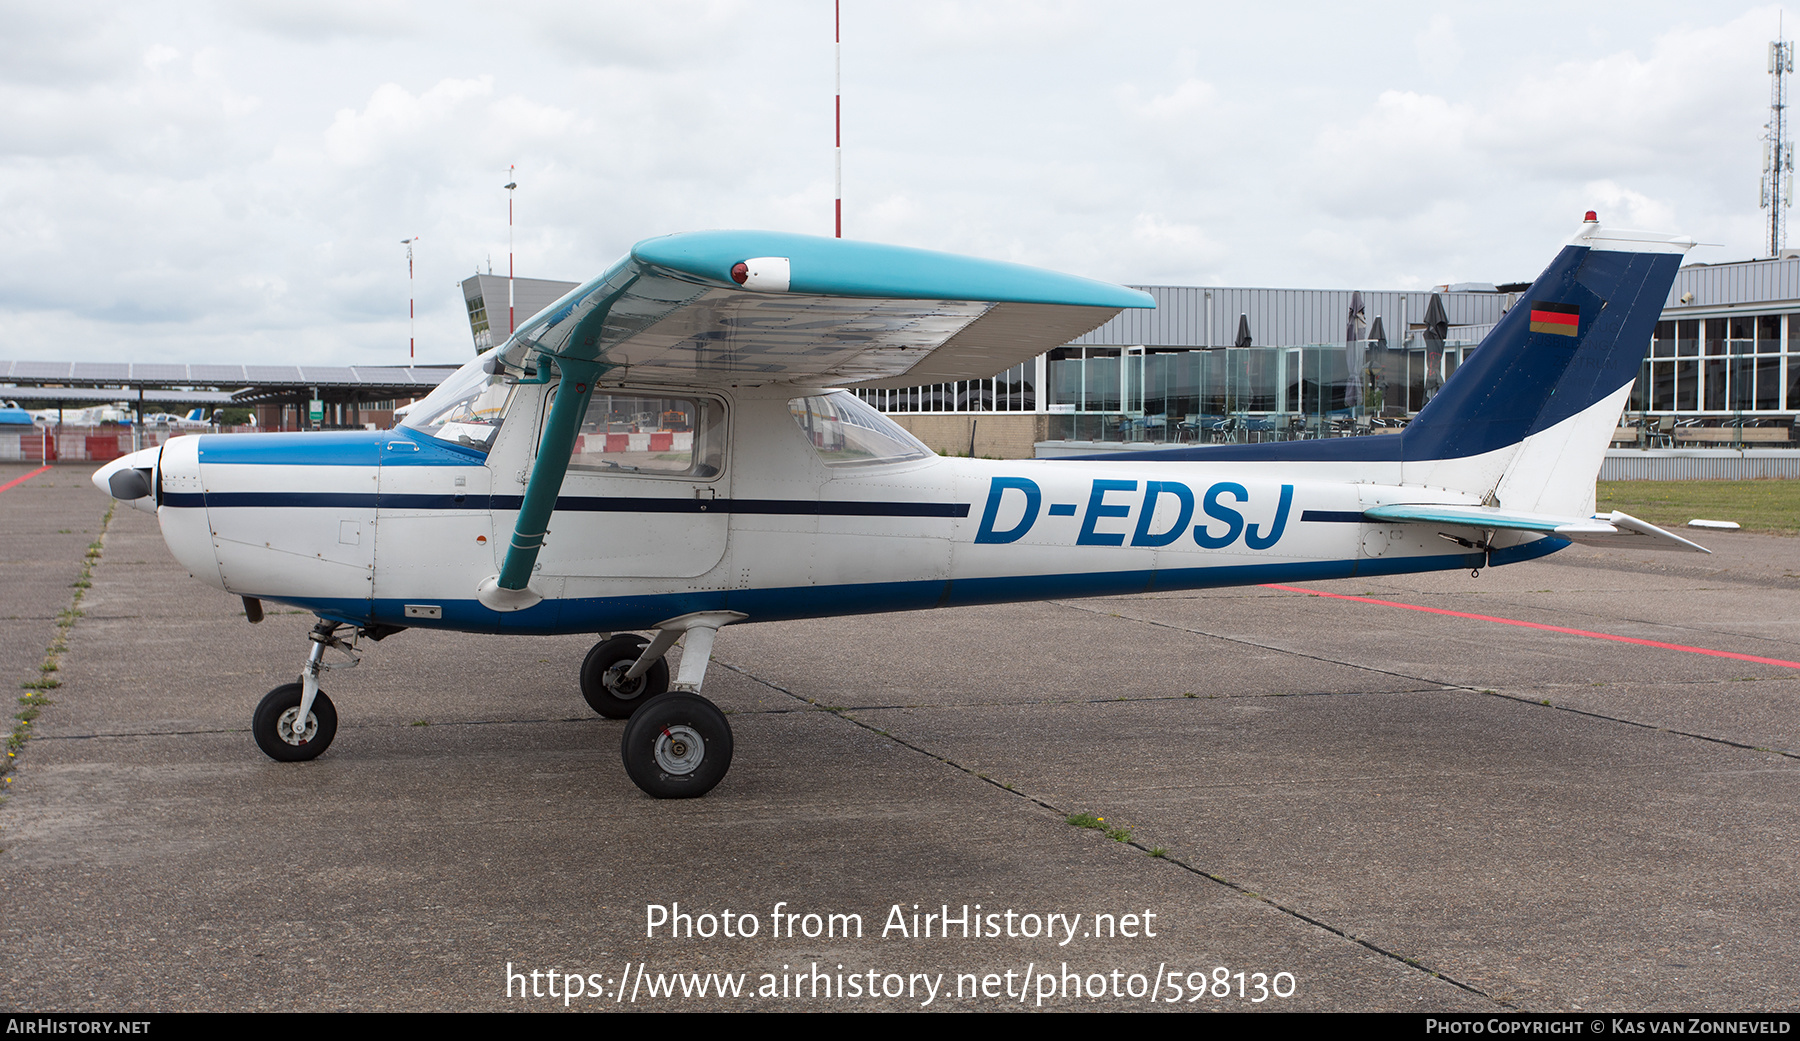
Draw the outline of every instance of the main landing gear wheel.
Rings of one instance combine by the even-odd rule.
[[[297,682],[277,687],[262,699],[253,716],[253,734],[258,745],[270,758],[285,762],[307,761],[316,758],[328,748],[335,735],[337,720],[334,706],[322,691],[316,695],[305,723],[301,725],[298,718],[303,686]]]
[[[632,717],[624,731],[621,750],[625,768],[632,781],[646,793],[657,798],[690,798],[704,795],[723,779],[729,768],[733,750],[733,739],[726,716],[704,697],[684,691],[674,691],[651,698]]]
[[[626,680],[625,675],[641,654],[648,641],[637,635],[619,635],[596,644],[586,656],[579,674],[581,692],[592,709],[607,719],[629,719],[642,705],[669,689],[669,668],[665,658],[660,658],[635,680]]]

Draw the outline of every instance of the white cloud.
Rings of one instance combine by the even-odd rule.
[[[1200,224],[1170,219],[1159,213],[1139,213],[1132,218],[1128,234],[1114,250],[1115,262],[1125,261],[1141,265],[1145,273],[1138,281],[1153,283],[1158,280],[1197,281],[1198,274],[1215,270],[1222,253],[1221,247]]]
[[[431,132],[451,129],[467,132],[467,102],[493,94],[493,77],[485,76],[473,79],[445,79],[416,97],[397,84],[389,83],[377,87],[362,110],[341,109],[322,136],[326,154],[333,163],[348,166],[368,165],[379,158],[405,162],[408,150],[421,143],[420,139]]]
[[[1124,84],[1118,90],[1121,107],[1135,118],[1155,125],[1150,129],[1165,132],[1183,132],[1192,121],[1205,117],[1218,103],[1218,91],[1209,82],[1191,77],[1183,80],[1171,91],[1143,100],[1136,84]]]
[[[1596,210],[1608,224],[1639,229],[1668,229],[1677,227],[1676,209],[1670,201],[1654,199],[1639,192],[1623,187],[1611,180],[1600,180],[1585,183],[1582,188],[1582,196],[1593,201]]]
[[[1414,35],[1414,45],[1418,62],[1428,75],[1440,79],[1452,77],[1463,69],[1465,54],[1449,15],[1444,13],[1433,13],[1425,27]]]
[[[180,51],[170,46],[158,43],[151,46],[144,52],[143,63],[145,68],[153,73],[158,71],[165,65],[180,57]]]
[[[507,250],[505,169],[518,163],[517,249],[521,274],[584,279],[642,237],[704,226],[831,232],[832,59],[830,5],[709,0],[651,5],[548,0],[505,10],[454,2],[427,9],[379,0],[269,0],[211,7],[151,0],[139,5],[41,5],[14,12],[0,44],[0,245],[14,272],[0,288],[0,317],[18,338],[4,356],[402,360],[406,333],[404,238],[418,235],[419,338],[426,356],[462,358],[471,345],[456,281]],[[1774,7],[1705,14],[1669,0],[1605,0],[1553,12],[1566,31],[1543,34],[1550,7],[1421,14],[1409,5],[1221,9],[1148,3],[1126,9],[1080,2],[930,3],[844,5],[845,222],[850,235],[1022,261],[1120,281],[1378,287],[1531,277],[1587,207],[1621,223],[1666,227],[1730,245],[1710,259],[1753,255],[1763,236],[1755,192]]]

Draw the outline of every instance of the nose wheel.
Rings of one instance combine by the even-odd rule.
[[[315,759],[328,748],[335,735],[338,721],[334,706],[319,688],[320,674],[333,668],[353,668],[360,660],[356,643],[365,634],[376,641],[399,629],[375,627],[350,627],[352,635],[348,640],[336,635],[346,625],[321,619],[309,636],[311,648],[299,682],[278,686],[262,699],[253,715],[252,733],[260,749],[271,758],[285,763]],[[328,648],[337,651],[345,660],[329,662],[324,657]]]
[[[302,684],[297,682],[277,687],[264,697],[253,715],[253,735],[260,749],[271,758],[283,762],[307,761],[316,758],[328,748],[335,735],[337,718],[333,704],[323,692],[316,693],[305,717],[301,718]]]

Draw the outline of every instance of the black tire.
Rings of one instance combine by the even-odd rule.
[[[660,658],[635,681],[623,682],[622,675],[640,655],[648,641],[637,635],[623,634],[596,644],[584,659],[579,676],[581,692],[591,708],[601,716],[611,719],[626,719],[650,699],[668,690],[669,670],[666,658]]]
[[[729,769],[734,744],[729,724],[723,713],[705,698],[689,692],[679,691],[658,695],[644,704],[625,727],[620,751],[630,780],[654,798],[694,798],[705,794],[721,781]]]
[[[316,695],[309,716],[309,723],[313,729],[310,737],[296,741],[292,728],[303,694],[302,685],[297,682],[278,686],[262,699],[253,716],[253,734],[260,749],[274,760],[285,762],[307,761],[316,758],[328,748],[335,736],[337,718],[333,704],[322,691]]]

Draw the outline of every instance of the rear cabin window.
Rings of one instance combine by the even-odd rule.
[[[930,458],[934,453],[904,429],[866,403],[843,390],[790,400],[790,412],[826,466],[834,468],[872,466]]]

